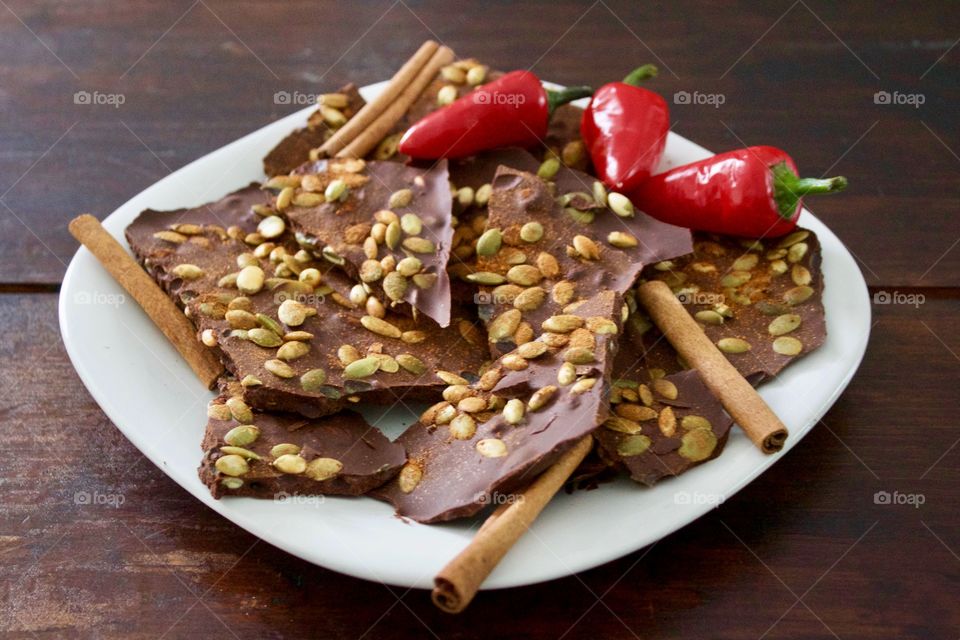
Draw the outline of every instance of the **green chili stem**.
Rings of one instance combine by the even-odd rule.
[[[771,167],[774,177],[774,198],[777,204],[779,215],[787,220],[792,220],[801,198],[809,194],[833,193],[841,191],[848,185],[846,177],[840,176],[825,179],[805,178],[799,178],[786,163],[782,162]]]
[[[551,115],[556,108],[562,105],[584,97],[588,97],[592,95],[593,89],[587,86],[567,87],[561,90],[546,90],[548,101],[548,107]]]
[[[623,83],[634,86],[638,86],[643,82],[649,79],[657,77],[658,69],[654,64],[645,64],[635,69],[623,79]]]

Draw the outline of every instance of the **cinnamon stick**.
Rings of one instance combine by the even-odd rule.
[[[335,154],[338,157],[349,157],[360,158],[371,152],[382,139],[400,120],[417,98],[443,67],[454,61],[454,52],[447,47],[440,47],[409,84],[383,112],[348,144]]]
[[[184,358],[204,385],[210,389],[223,371],[223,366],[213,353],[198,341],[193,324],[154,281],[92,215],[82,214],[69,223],[69,232],[90,251],[110,274],[143,309]]]
[[[392,104],[429,61],[436,52],[439,46],[435,41],[429,40],[422,44],[418,50],[395,74],[381,94],[375,99],[368,103],[343,126],[334,133],[320,148],[321,155],[334,156],[350,143],[381,115],[386,108]]]
[[[643,304],[656,325],[686,362],[699,372],[705,383],[755,444],[765,453],[773,453],[781,450],[788,436],[787,428],[752,387],[711,341],[665,283],[658,281],[649,281],[637,288],[638,300]]]
[[[464,610],[472,600],[483,582],[503,557],[528,528],[553,496],[562,486],[592,448],[593,441],[592,436],[586,436],[512,501],[499,507],[484,523],[468,546],[443,568],[436,576],[432,599],[437,608],[449,613],[458,613]]]

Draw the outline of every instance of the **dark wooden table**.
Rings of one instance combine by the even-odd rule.
[[[960,637],[960,459],[957,379],[960,372],[960,235],[958,98],[960,14],[950,3],[789,2],[741,3],[531,2],[515,7],[507,3],[134,1],[121,3],[0,1],[0,292],[3,462],[0,466],[0,632],[5,638],[68,637],[493,637],[944,638]],[[112,426],[75,376],[60,340],[56,312],[58,285],[75,247],[65,223],[80,210],[103,216],[170,171],[295,109],[273,101],[277,91],[315,93],[351,80],[361,84],[386,78],[418,43],[431,36],[502,69],[529,67],[555,82],[600,84],[647,60],[661,65],[655,88],[667,95],[688,92],[691,104],[671,104],[677,131],[714,150],[764,142],[789,149],[808,174],[843,173],[852,183],[848,194],[811,203],[857,257],[874,294],[889,294],[892,304],[876,304],[870,348],[852,385],[811,434],[777,465],[721,507],[650,548],[576,576],[526,588],[485,593],[459,618],[436,612],[424,592],[391,588],[338,575],[278,551],[206,509],[141,456]],[[119,496],[117,506],[76,504],[81,490]],[[914,504],[876,504],[878,490]]]

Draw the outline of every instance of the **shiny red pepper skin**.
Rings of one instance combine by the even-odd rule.
[[[669,111],[666,103],[660,95],[646,89],[623,82],[615,82],[599,87],[582,117],[581,134],[598,176],[609,188],[621,192],[627,192],[635,188],[653,173],[661,159],[669,129]]]
[[[447,106],[431,113],[419,121],[406,132],[399,143],[399,151],[414,158],[428,159],[465,157],[487,150],[510,146],[529,147],[539,145],[546,136],[551,112],[558,105],[573,99],[590,95],[590,88],[576,87],[557,92],[546,91],[537,76],[528,71],[512,71],[485,85],[479,87]]]
[[[822,180],[797,178],[797,165],[783,150],[767,146],[756,146],[720,154],[655,175],[627,194],[637,208],[664,222],[697,230],[751,238],[774,237],[783,235],[794,229],[802,206],[801,197],[806,194],[838,191],[846,187],[846,179],[841,177]]]

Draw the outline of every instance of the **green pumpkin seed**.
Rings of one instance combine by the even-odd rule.
[[[264,348],[271,348],[280,346],[283,342],[281,336],[270,330],[259,327],[248,330],[247,336],[250,341]]]
[[[745,353],[751,349],[751,345],[745,340],[738,338],[722,338],[717,343],[718,348],[724,353],[735,354]]]
[[[361,316],[361,323],[365,328],[374,333],[385,337],[396,338],[401,338],[402,333],[400,329],[394,325],[382,319],[370,315]]]
[[[339,200],[345,199],[348,194],[348,187],[344,180],[340,179],[335,179],[329,183],[324,192],[324,198],[329,202],[335,202]]]
[[[390,300],[395,301],[402,300],[408,288],[408,280],[403,275],[396,271],[392,271],[385,276],[382,285],[384,291]]]
[[[242,479],[234,477],[224,477],[220,482],[221,485],[227,489],[235,490],[241,488],[244,483]]]
[[[296,372],[286,363],[278,359],[272,359],[266,361],[264,364],[264,368],[275,376],[286,379],[294,377]]]
[[[475,193],[474,202],[479,206],[486,206],[492,193],[492,185],[488,183],[478,188]]]
[[[298,455],[290,454],[285,454],[274,460],[273,465],[276,469],[282,473],[296,475],[303,473],[306,469],[307,465],[306,460]]]
[[[289,361],[297,359],[306,355],[310,351],[310,347],[306,342],[293,341],[282,344],[277,352],[277,356],[280,360]]]
[[[635,434],[640,432],[642,427],[639,423],[619,416],[611,416],[604,421],[603,426],[608,429],[622,433],[629,434]]]
[[[241,269],[237,276],[236,284],[239,291],[245,294],[250,295],[258,293],[262,288],[264,283],[265,275],[263,271],[259,266],[250,265]]]
[[[537,176],[545,180],[552,180],[557,174],[560,168],[560,162],[556,157],[551,157],[543,162],[538,169]]]
[[[628,233],[620,231],[614,231],[609,233],[607,239],[608,243],[615,247],[623,249],[637,247],[639,243],[636,237]]]
[[[712,430],[712,425],[709,420],[701,416],[692,414],[684,416],[681,420],[681,427],[686,430],[697,429],[705,429]]]
[[[515,398],[508,401],[505,405],[502,412],[505,422],[511,425],[516,425],[523,421],[525,410],[525,404],[520,400]]]
[[[588,364],[595,361],[595,357],[593,349],[585,347],[572,347],[565,352],[563,357],[566,362],[574,364]]]
[[[333,478],[340,474],[343,468],[342,462],[333,458],[323,457],[319,457],[310,461],[306,466],[304,471],[304,475],[309,478],[316,481],[325,481]]]
[[[791,269],[791,278],[794,284],[800,286],[810,285],[812,279],[812,275],[808,269],[802,265],[796,263]]]
[[[583,235],[575,235],[572,241],[573,248],[579,256],[586,260],[598,260],[600,256],[600,250],[597,244],[591,239]]]
[[[732,271],[721,279],[720,284],[724,287],[738,287],[746,283],[751,279],[751,273],[744,271]]]
[[[245,447],[255,442],[259,437],[261,433],[259,428],[251,424],[246,424],[235,427],[229,430],[223,437],[224,441],[229,445],[240,447]]]
[[[238,455],[248,460],[260,460],[261,458],[258,454],[248,449],[241,447],[225,445],[220,447],[220,452],[229,455]]]
[[[411,277],[419,273],[423,267],[422,261],[414,256],[404,258],[397,263],[396,270],[400,275],[407,277]]]
[[[678,390],[674,383],[664,378],[654,379],[652,383],[653,390],[668,400],[676,400],[678,396]]]
[[[232,329],[243,329],[247,330],[256,328],[259,324],[255,315],[247,311],[238,309],[226,311],[225,318]]]
[[[538,411],[547,405],[552,399],[558,390],[558,387],[551,384],[540,389],[533,393],[528,401],[528,409],[531,411]]]
[[[377,357],[369,356],[352,362],[345,367],[343,373],[343,377],[351,379],[358,379],[368,377],[376,373],[380,367],[380,361]]]
[[[695,462],[700,462],[710,457],[717,445],[717,439],[712,430],[706,429],[693,429],[684,433],[681,439],[681,445],[678,450],[678,454],[685,459]]]
[[[422,470],[419,465],[413,462],[408,462],[400,471],[398,475],[398,485],[401,491],[408,494],[413,491],[420,482],[422,478]]]
[[[566,386],[573,383],[576,379],[576,367],[571,363],[565,361],[558,370],[557,377],[558,383],[561,385]]]
[[[652,443],[651,439],[647,436],[640,434],[626,436],[617,444],[617,453],[623,457],[631,457],[640,455],[648,450]]]
[[[500,341],[514,335],[522,319],[522,315],[519,309],[511,309],[504,312],[490,323],[488,330],[489,339],[494,342]]]
[[[477,442],[475,446],[476,450],[483,456],[489,458],[496,458],[506,456],[508,452],[506,444],[502,440],[495,438],[486,438]]]
[[[771,262],[769,267],[771,272],[775,275],[781,275],[787,272],[788,267],[787,263],[783,260],[778,259]]]
[[[765,315],[772,316],[776,316],[784,314],[789,311],[789,307],[786,305],[776,303],[772,303],[768,301],[760,301],[755,306],[756,309]]]
[[[197,266],[192,264],[181,264],[176,266],[172,269],[172,273],[179,278],[186,280],[195,280],[200,278],[205,274],[204,270]]]
[[[395,359],[399,366],[405,370],[415,375],[423,375],[426,371],[426,365],[418,358],[410,354],[399,354]]]
[[[608,195],[605,187],[601,181],[594,181],[592,188],[592,195],[597,204],[601,206],[608,206]]]
[[[585,393],[593,388],[599,380],[596,378],[584,378],[573,384],[570,390],[570,394],[577,395]]]
[[[211,419],[223,421],[231,420],[232,416],[229,408],[224,404],[212,403],[207,406],[207,416]]]
[[[323,369],[317,368],[308,371],[301,376],[300,379],[301,386],[303,390],[312,393],[319,392],[326,380],[326,373]]]
[[[799,305],[808,300],[814,293],[814,289],[809,286],[798,286],[786,291],[783,295],[784,301],[791,306]]]
[[[696,320],[704,324],[711,325],[722,325],[725,319],[718,312],[711,310],[703,310],[697,312],[694,316]]]
[[[585,321],[582,317],[569,314],[561,314],[547,318],[541,325],[543,330],[554,333],[568,333],[583,326]]]
[[[624,218],[629,218],[635,216],[635,210],[631,201],[625,195],[615,192],[610,192],[607,196],[607,206],[618,216]]]
[[[452,437],[459,440],[469,440],[476,434],[476,421],[468,414],[461,414],[452,419],[449,425],[449,431]]]
[[[404,239],[402,245],[405,249],[418,254],[436,254],[436,249],[434,243],[429,239],[413,236]]]
[[[809,237],[809,231],[804,230],[800,230],[791,233],[786,236],[778,243],[778,247],[783,248],[789,247]]]
[[[754,268],[757,264],[759,260],[759,255],[752,253],[748,253],[734,261],[732,265],[732,270],[743,271],[748,271]]]
[[[800,354],[803,349],[803,344],[799,339],[788,336],[776,338],[773,343],[773,351],[779,354],[792,357]]]
[[[234,420],[242,424],[249,424],[253,422],[253,414],[251,409],[243,400],[238,397],[228,398],[225,404],[228,408]]]
[[[388,209],[394,209],[403,208],[409,206],[413,198],[413,193],[409,188],[405,188],[396,191],[391,194],[388,201]]]
[[[214,463],[216,469],[222,474],[235,477],[245,475],[249,470],[249,465],[244,457],[233,454],[220,456]]]
[[[481,285],[494,286],[502,284],[507,280],[504,276],[493,272],[476,272],[467,275],[465,280]]]
[[[413,213],[407,213],[402,216],[400,220],[401,229],[402,229],[404,233],[415,236],[421,234],[423,227],[423,223],[420,217]]]
[[[286,224],[283,218],[275,215],[270,215],[260,221],[257,227],[258,233],[265,238],[272,239],[279,237],[286,231]]]
[[[513,300],[514,307],[522,311],[532,311],[537,309],[543,304],[546,299],[546,291],[539,287],[531,287],[525,289],[515,296]]]
[[[476,250],[477,255],[490,257],[494,255],[500,250],[502,242],[502,234],[500,228],[492,228],[487,230],[477,239]]]
[[[278,458],[284,455],[296,455],[300,453],[301,447],[298,445],[290,443],[282,443],[273,446],[269,451],[271,457]]]
[[[768,326],[769,333],[774,336],[779,336],[784,335],[793,331],[799,327],[801,323],[801,316],[794,314],[784,314],[775,318]]]
[[[524,224],[521,228],[519,234],[522,241],[529,243],[534,243],[539,241],[544,236],[544,229],[542,224],[536,221],[532,221]]]

